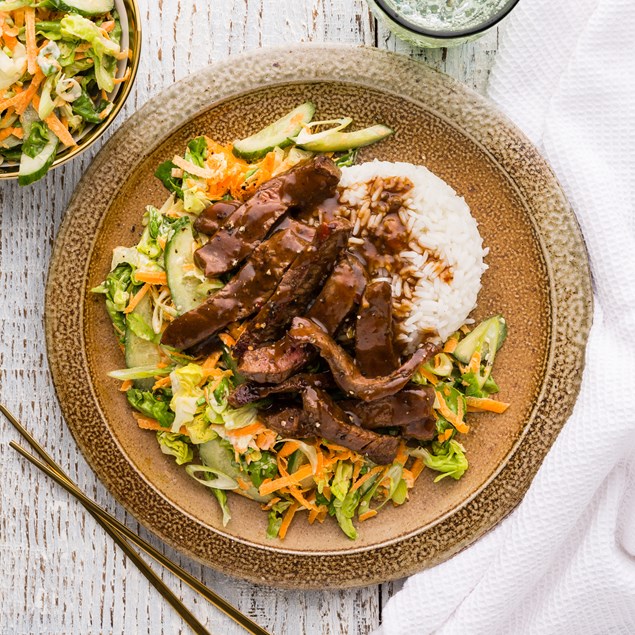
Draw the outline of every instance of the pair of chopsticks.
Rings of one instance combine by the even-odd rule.
[[[253,635],[271,635],[221,597],[209,589],[201,582],[169,559],[86,496],[44,449],[6,408],[0,403],[0,411],[43,460],[40,460],[14,441],[9,444],[12,448],[45,473],[76,498],[105,530],[148,580],[192,629],[197,635],[212,635],[208,631],[130,545],[131,542],[179,578],[213,605]]]

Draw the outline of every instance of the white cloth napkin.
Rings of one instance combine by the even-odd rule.
[[[474,545],[443,564],[408,579],[402,591],[389,601],[383,613],[382,635],[441,634],[635,634],[635,312],[635,0],[522,0],[508,20],[490,83],[490,97],[533,140],[553,167],[578,217],[588,247],[594,281],[595,311],[581,393],[574,411],[518,508],[501,524]]]

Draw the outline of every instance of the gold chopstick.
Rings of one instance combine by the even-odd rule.
[[[52,458],[8,410],[0,403],[0,410],[40,456],[43,462],[36,458],[19,445],[13,442],[9,444],[32,463],[52,478],[61,486],[78,499],[139,567],[137,559],[142,563],[141,570],[148,577],[144,567],[156,578],[155,574],[129,545],[122,539],[123,535],[174,574],[203,597],[253,635],[271,635],[267,631],[258,625],[221,597],[212,591],[189,573],[173,562],[99,506],[84,494]],[[196,633],[208,633],[177,598],[173,596],[185,613],[170,602]],[[169,600],[169,595],[164,594],[162,590],[155,586]],[[126,546],[122,546],[115,536],[119,538]],[[170,590],[165,587],[168,594],[173,595]],[[125,547],[133,553],[131,557]],[[158,582],[164,586],[161,580],[157,578]],[[186,616],[190,617],[193,623]]]

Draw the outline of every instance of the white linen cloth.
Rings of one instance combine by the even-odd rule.
[[[382,635],[426,634],[635,634],[635,269],[635,0],[522,0],[509,18],[490,82],[490,97],[536,144],[553,167],[577,215],[588,246],[594,283],[595,309],[581,393],[573,413],[544,462],[521,504],[508,518],[478,542],[445,563],[409,578],[401,591],[388,602],[383,614]]]

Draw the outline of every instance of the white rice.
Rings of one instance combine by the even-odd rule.
[[[484,249],[477,225],[466,202],[448,184],[424,167],[402,162],[382,162],[377,160],[342,169],[340,203],[351,209],[350,215],[345,213],[355,225],[353,236],[364,235],[364,226],[370,231],[382,221],[371,213],[368,200],[377,200],[382,190],[371,191],[374,178],[400,177],[409,179],[415,187],[407,193],[399,216],[411,233],[409,250],[402,252],[402,258],[408,262],[403,273],[388,278],[392,283],[400,340],[416,344],[423,332],[436,330],[443,341],[467,321],[469,313],[475,308],[481,285],[481,276],[488,266],[483,262],[488,250]]]

